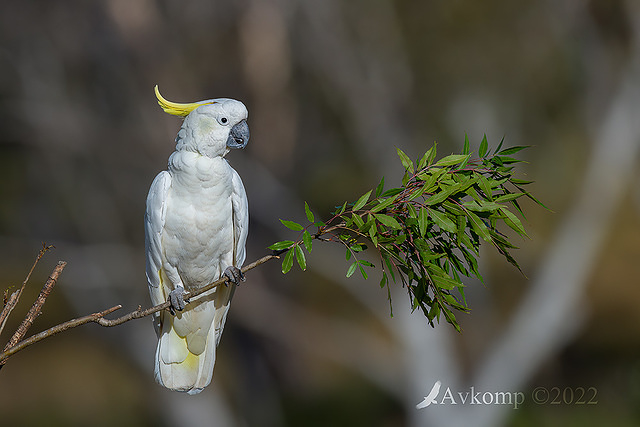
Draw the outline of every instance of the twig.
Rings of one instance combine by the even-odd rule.
[[[21,350],[44,339],[69,329],[89,323],[96,323],[105,327],[111,327],[116,326],[134,319],[142,318],[170,307],[170,302],[165,302],[143,310],[141,306],[129,313],[115,319],[106,319],[103,317],[123,307],[118,305],[97,313],[95,313],[59,324],[37,334],[6,347],[0,355],[0,367],[4,364],[9,357]],[[216,287],[226,283],[229,279],[224,277],[201,288],[191,292],[185,293],[185,300],[196,297]],[[278,255],[271,254],[263,257],[244,267],[240,270],[244,273],[265,263],[273,259],[279,258]]]
[[[7,358],[21,350],[46,338],[75,327],[88,323],[93,322],[112,312],[121,308],[121,305],[117,305],[101,312],[92,314],[65,322],[50,328],[21,341],[6,350],[0,354],[0,366],[5,363]]]
[[[43,248],[39,252],[35,260],[20,289],[12,293],[10,297],[7,298],[8,290],[5,290],[4,299],[4,306],[2,312],[0,312],[0,335],[1,335],[9,315],[17,304],[22,293],[34,270],[36,266],[45,253],[53,247],[53,245],[47,245],[43,242]]]
[[[5,351],[16,345],[24,337],[36,318],[38,317],[47,298],[55,285],[60,274],[61,274],[67,263],[60,260],[47,280],[40,293],[32,305],[29,311],[16,331],[4,348]],[[4,365],[4,360],[0,360],[0,366]]]

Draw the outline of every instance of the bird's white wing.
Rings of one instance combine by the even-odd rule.
[[[233,173],[232,180],[233,191],[232,196],[234,239],[234,265],[240,269],[246,258],[246,252],[245,248],[249,225],[248,206],[248,201],[242,181],[238,173],[232,169]]]
[[[241,178],[235,170],[231,167],[232,175],[232,185],[233,189],[231,197],[232,209],[232,221],[234,241],[233,254],[233,263],[235,267],[241,268],[246,256],[245,246],[248,233],[248,202],[246,194]],[[215,329],[216,346],[219,344],[229,308],[229,304],[235,290],[235,286],[217,287],[215,301],[216,311],[213,324]]]
[[[162,273],[163,255],[161,239],[165,221],[167,193],[171,185],[171,175],[166,170],[157,175],[152,184],[149,191],[146,204],[145,219],[145,240],[146,262],[146,273],[152,304],[156,305],[166,301],[166,296],[162,284]]]

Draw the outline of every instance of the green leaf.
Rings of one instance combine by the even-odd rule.
[[[458,174],[456,175],[455,175],[459,181],[458,189],[455,191],[460,192],[464,192],[470,187],[474,185],[479,181],[480,177],[476,176],[472,177],[468,175],[462,175]]]
[[[420,254],[420,257],[423,263],[426,263],[433,260],[438,259],[446,255],[443,253],[437,253],[432,250],[429,245],[425,240],[420,238],[421,239],[414,239],[414,243]]]
[[[406,240],[406,234],[398,234],[394,241],[397,245],[399,245],[403,244]]]
[[[396,280],[393,266],[389,257],[388,256],[384,256],[384,259],[386,267],[386,271],[388,271],[392,278],[392,279],[394,282],[394,284]]]
[[[492,212],[504,206],[494,202],[490,202],[482,201],[479,203],[476,201],[468,201],[463,203],[463,206],[468,209],[479,212]]]
[[[415,219],[417,220],[418,216],[417,212],[415,208],[412,204],[406,204],[407,210],[410,218]]]
[[[420,234],[423,238],[425,234],[427,229],[428,223],[428,209],[426,208],[422,208],[419,213],[418,222]]]
[[[465,131],[465,136],[463,148],[463,154],[469,154],[470,152],[470,144],[468,136]]]
[[[499,144],[496,148],[494,152],[494,154],[498,153],[498,150],[499,152],[504,142],[504,136],[503,136]]]
[[[273,251],[278,251],[286,249],[290,247],[294,244],[294,242],[290,240],[287,240],[283,241],[277,242],[269,246],[268,249],[275,250]]]
[[[397,198],[399,194],[396,194],[396,195],[383,200],[377,205],[372,208],[371,211],[373,213],[378,212],[384,209],[392,204]]]
[[[456,233],[457,231],[456,223],[452,220],[445,214],[434,209],[430,209],[429,214],[433,220],[440,228],[444,230],[452,233]]]
[[[468,308],[460,303],[452,294],[444,294],[445,301],[452,307],[462,311],[468,312]]]
[[[517,249],[517,247],[507,240],[507,238],[497,232],[493,230],[490,230],[494,243],[495,243],[499,246],[506,249]]]
[[[487,139],[486,134],[484,135],[479,147],[479,157],[484,158],[487,152],[488,148],[488,143]]]
[[[466,227],[467,220],[465,215],[457,215],[457,229],[456,231],[458,240],[461,241],[464,235]]]
[[[471,158],[471,156],[472,155],[468,154],[466,159],[463,162],[458,165],[457,169],[460,171],[466,168]]]
[[[352,213],[352,216],[350,217],[346,216],[348,215],[343,215],[340,217],[346,221],[345,226],[348,229],[352,227],[354,223],[354,221],[353,217],[357,215]]]
[[[443,166],[450,166],[455,165],[467,160],[470,156],[470,154],[462,155],[456,155],[452,154],[452,155],[447,156],[437,162],[434,166],[442,167]]]
[[[368,276],[363,266],[362,267],[362,263],[360,263],[359,268],[360,271],[364,279],[367,280],[368,278]]]
[[[303,234],[303,242],[308,252],[311,252],[312,250],[312,238],[310,234],[306,229]]]
[[[441,191],[433,195],[426,199],[425,204],[431,206],[440,203],[447,199],[450,195],[458,191],[460,187],[459,185],[449,185],[451,186],[444,185],[445,189],[444,187]],[[444,186],[441,184],[440,183],[441,189]]]
[[[523,218],[527,218],[526,217],[519,204],[517,200],[513,200],[512,199],[511,204],[516,210]]]
[[[412,179],[412,174],[407,170],[405,172],[401,182],[403,187],[406,187],[411,179]]]
[[[522,150],[531,147],[529,146],[515,146],[513,147],[507,148],[499,152],[498,154],[505,155],[514,154]]]
[[[528,180],[524,180],[512,178],[510,181],[512,183],[518,185],[525,185],[533,183],[535,181]]]
[[[427,317],[430,322],[432,322],[437,316],[438,318],[440,313],[440,309],[439,304],[436,303],[432,304],[429,311],[428,312]],[[430,324],[433,326],[433,323]]]
[[[348,278],[352,276],[356,269],[358,265],[358,263],[357,262],[353,262],[347,271],[346,276]]]
[[[437,275],[435,274],[431,276],[435,286],[442,289],[451,290],[460,285],[460,283],[456,281],[445,275]]]
[[[388,282],[388,278],[386,272],[383,271],[382,274],[380,282],[380,287],[383,288]]]
[[[369,190],[369,191],[359,198],[357,202],[354,205],[352,209],[354,211],[360,210],[367,202],[373,190]]]
[[[345,201],[341,208],[335,213],[338,215],[340,215],[345,212],[347,206],[347,202]]]
[[[378,198],[382,194],[384,187],[384,178],[383,176],[380,182],[376,188],[375,197]]]
[[[435,144],[425,153],[425,157],[427,158],[427,164],[428,166],[432,165],[436,155],[437,147],[437,143],[433,143]]]
[[[412,189],[412,191],[410,195],[406,200],[409,201],[415,200],[417,198],[421,196],[422,196],[426,189],[425,186],[423,186],[417,189]]]
[[[368,229],[369,236],[373,244],[377,247],[378,245],[378,239],[377,228],[375,224],[375,223]]]
[[[414,166],[412,161],[411,160],[401,149],[397,148],[397,153],[400,158],[404,168],[412,174],[414,173]]]
[[[292,221],[284,220],[280,219],[280,222],[285,226],[290,229],[294,231],[301,231],[305,228],[302,225],[296,222]]]
[[[358,243],[351,245],[351,250],[355,252],[360,252],[366,249],[366,246],[362,244]]]
[[[294,250],[289,250],[284,257],[282,264],[282,273],[284,274],[288,273],[291,269],[293,265]]]
[[[417,177],[421,180],[425,182],[423,188],[424,191],[428,192],[432,192],[432,188],[436,182],[438,178],[439,174],[435,174],[433,169],[426,173],[421,174]]]
[[[511,164],[524,162],[526,161],[522,160],[507,156],[496,156],[492,159],[497,159],[499,160],[501,164]]]
[[[296,257],[298,264],[303,271],[306,270],[306,259],[302,248],[298,245],[295,246],[295,251]]]
[[[503,202],[514,200],[526,194],[524,193],[509,193],[499,196],[494,199],[494,202],[498,203]]]
[[[521,222],[518,217],[507,209],[503,207],[499,210],[505,216],[504,221],[508,226],[521,235],[525,237],[529,237],[528,236]]]
[[[525,192],[526,196],[542,207],[548,210],[550,210],[550,209],[535,197],[530,193],[529,192]]]
[[[365,232],[369,232],[367,231],[373,226],[375,226],[375,219],[370,211],[367,215],[367,220],[365,224]]]
[[[401,188],[392,188],[392,189],[385,190],[381,196],[382,197],[391,197],[396,195],[402,192],[404,190]]]
[[[485,283],[484,282],[483,278],[478,269],[478,265],[477,260],[474,255],[464,248],[460,248],[463,255],[465,259],[470,267],[473,274],[483,283]]]
[[[399,229],[403,228],[401,226],[396,219],[390,216],[383,214],[374,214],[375,218],[381,223],[384,225],[394,229]]]
[[[309,207],[306,201],[305,202],[305,213],[307,218],[310,223],[314,223],[314,216]]]
[[[472,199],[476,201],[476,202],[480,202],[483,200],[475,189],[476,188],[472,186],[472,187],[467,188],[465,192],[468,195],[472,197]]]
[[[362,229],[364,226],[364,222],[361,217],[361,216],[353,212],[352,217],[354,224],[359,228],[357,229]]]
[[[445,201],[442,205],[447,211],[448,212],[454,215],[464,215],[464,209],[457,204],[455,204],[449,201]],[[457,200],[456,203],[460,203]]]
[[[492,242],[492,238],[486,225],[478,216],[471,212],[467,210],[467,216],[471,224],[474,231],[484,240],[488,242]]]
[[[485,176],[481,175],[479,181],[480,187],[488,200],[492,200],[492,188],[488,180]]]
[[[425,169],[428,165],[428,160],[429,156],[427,151],[420,160],[417,167],[417,170],[421,170]]]
[[[440,266],[433,262],[429,262],[427,263],[426,264],[427,270],[432,274],[430,275],[448,276],[447,274]]]

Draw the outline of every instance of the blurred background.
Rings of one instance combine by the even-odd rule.
[[[44,242],[56,246],[39,264],[2,337],[3,346],[59,259],[69,262],[31,333],[63,321],[122,303],[124,312],[149,304],[144,269],[143,203],[154,176],[166,167],[181,120],[162,113],[152,92],[155,83],[171,101],[187,102],[216,97],[240,98],[248,107],[251,141],[245,150],[226,157],[243,178],[249,200],[251,217],[247,263],[264,255],[272,242],[295,237],[277,219],[304,220],[304,200],[324,219],[335,206],[357,198],[385,176],[388,187],[399,184],[402,172],[396,146],[416,158],[438,140],[439,157],[461,151],[466,131],[475,149],[485,133],[494,148],[504,136],[506,146],[531,145],[518,169],[520,178],[536,180],[529,189],[552,210],[523,202],[530,241],[514,237],[520,249],[515,252],[526,278],[485,245],[480,253],[485,285],[469,280],[466,295],[472,314],[459,316],[463,333],[444,323],[432,330],[419,312],[411,314],[404,289],[393,291],[393,315],[377,280],[346,279],[343,249],[316,243],[306,271],[282,275],[276,261],[251,271],[235,295],[218,354],[213,384],[196,397],[166,391],[153,382],[154,331],[148,318],[110,329],[88,324],[42,342],[12,357],[0,373],[0,420],[3,425],[37,426],[41,425],[392,426],[635,426],[640,424],[640,191],[635,183],[640,179],[640,4],[633,0],[564,0],[530,1],[292,0],[190,1],[166,0],[42,1],[4,1],[0,7],[0,288],[20,285]],[[450,403],[415,409],[438,381],[452,392],[523,392],[523,406]],[[548,391],[547,400],[533,401],[539,386]]]

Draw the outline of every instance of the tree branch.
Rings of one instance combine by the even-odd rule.
[[[43,242],[43,248],[39,252],[20,289],[14,292],[7,298],[8,290],[5,290],[4,295],[4,304],[2,312],[0,312],[0,335],[1,335],[9,315],[17,304],[22,293],[34,270],[39,261],[45,253],[53,247],[52,245],[47,245]]]
[[[59,261],[52,273],[47,280],[40,293],[22,322],[14,334],[4,348],[5,351],[19,342],[24,337],[38,315],[39,315],[46,300],[55,285],[60,274],[61,274],[67,263],[64,261]]]
[[[168,301],[143,310],[140,305],[136,310],[114,319],[104,319],[105,316],[121,308],[123,305],[117,305],[102,311],[64,322],[21,341],[28,328],[39,313],[43,304],[67,262],[60,261],[47,281],[41,293],[23,322],[0,355],[0,367],[4,365],[9,357],[21,350],[44,339],[73,328],[89,323],[96,323],[105,327],[111,327],[119,325],[134,319],[138,319],[169,308],[170,304]],[[226,276],[199,289],[185,293],[185,301],[198,296],[216,287],[227,283],[229,279]],[[244,273],[280,256],[271,253],[245,266],[240,270]],[[23,330],[22,335],[18,336],[18,332]],[[23,326],[30,320],[25,329]]]

